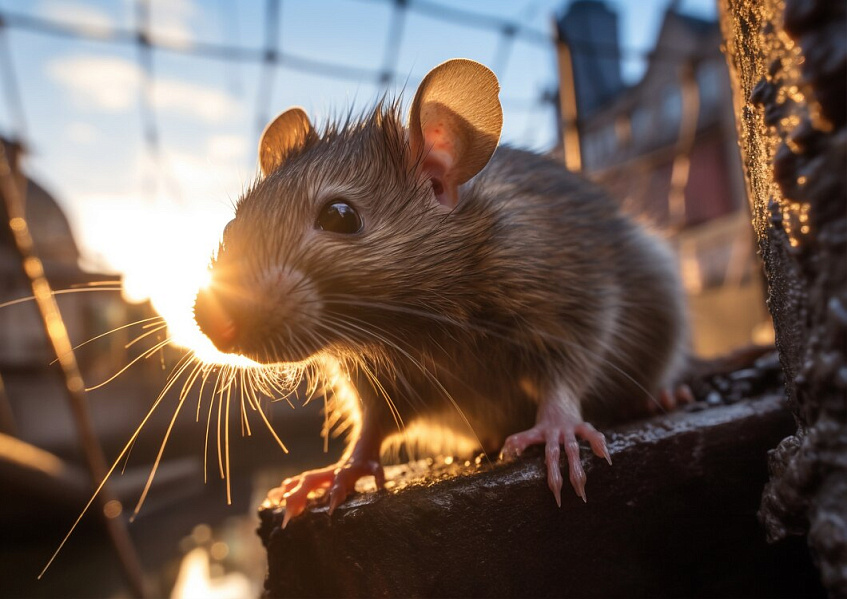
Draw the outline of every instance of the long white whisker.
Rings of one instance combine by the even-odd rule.
[[[123,325],[105,332],[89,339],[73,347],[72,352],[86,345],[102,338],[106,336],[133,326],[144,323],[148,323],[151,321],[162,321],[165,319],[160,316],[148,318]],[[60,360],[57,358],[49,363],[51,366]]]
[[[45,566],[36,578],[41,579],[47,570],[56,558],[81,520],[88,511],[93,503],[120,462],[130,449],[135,442],[141,431],[163,399],[173,383],[177,379],[173,378],[166,385],[160,393],[147,413],[109,469],[101,482],[97,487],[77,518]]]
[[[325,303],[375,308],[375,309],[407,314],[424,318],[446,325],[490,336],[514,343],[515,339],[511,336],[501,333],[490,326],[484,326],[478,323],[457,321],[451,318],[438,314],[406,306],[393,305],[383,302],[367,301],[351,296],[329,294],[325,299]],[[535,334],[548,341],[564,344],[576,351],[592,357],[604,363],[624,377],[643,393],[648,400],[658,404],[657,399],[642,385],[629,374],[603,356],[573,341],[542,331],[535,331]]]
[[[80,293],[100,291],[121,291],[122,287],[115,287],[113,288],[92,288],[70,289],[60,290],[51,292],[52,296],[76,293]],[[29,301],[35,300],[35,296],[27,296],[0,303],[0,309],[10,306],[20,304]]]
[[[111,377],[101,383],[85,389],[88,392],[101,388],[118,377],[136,363],[153,355],[156,351],[170,343],[171,338],[167,338],[154,346],[146,350],[127,364]]]
[[[438,379],[422,364],[407,351],[403,349],[397,344],[373,331],[360,327],[349,322],[345,322],[344,325],[358,330],[379,340],[383,343],[399,352],[402,355],[412,364],[417,367],[424,376],[430,380],[449,401],[455,409],[481,448],[483,445],[475,430],[470,422],[457,402]]]
[[[145,500],[160,462],[167,443],[177,417],[184,403],[186,393],[181,393],[175,410],[165,434],[158,453],[148,477],[144,488],[136,506],[130,518],[132,522],[139,512]],[[192,365],[194,355],[192,351],[181,359],[182,364],[173,376],[166,389],[170,388],[188,367]]]
[[[125,344],[124,348],[128,349],[143,339],[158,332],[167,328],[167,324],[162,324],[140,335],[131,341]]]

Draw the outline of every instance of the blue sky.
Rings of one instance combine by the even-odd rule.
[[[139,95],[142,76],[134,46],[56,38],[12,28],[7,39],[23,97],[27,139],[33,152],[26,164],[29,173],[52,192],[67,212],[87,263],[124,271],[135,296],[144,296],[169,267],[175,279],[184,279],[174,255],[204,263],[240,191],[256,174],[257,96],[262,73],[259,65],[217,61],[154,51],[155,91],[154,103],[163,149],[161,163],[154,164],[142,141]],[[553,48],[516,40],[507,62],[496,67],[498,34],[448,23],[409,10],[397,58],[397,69],[414,82],[439,62],[457,56],[472,58],[496,68],[501,83],[505,117],[503,141],[539,150],[548,150],[555,141],[554,113],[537,99],[556,82]],[[285,53],[374,70],[382,65],[393,3],[379,0],[283,0],[279,47]],[[258,48],[264,40],[264,0],[151,0],[151,31],[188,46],[202,41]],[[292,105],[302,105],[318,123],[352,104],[364,109],[381,91],[373,82],[330,78],[281,67],[276,69],[268,117]],[[130,29],[134,26],[134,0],[0,0],[0,10],[84,25]],[[549,31],[551,14],[563,10],[564,0],[428,0],[433,3],[515,20],[535,30]],[[619,12],[623,47],[649,52],[668,0],[616,0],[608,4]],[[21,133],[20,125],[6,101],[0,95],[0,131],[7,135]],[[715,18],[714,0],[687,0],[679,5],[684,12]],[[622,65],[626,81],[636,82],[645,65],[637,58]]]

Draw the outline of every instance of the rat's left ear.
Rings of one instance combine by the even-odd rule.
[[[278,168],[293,151],[301,149],[311,137],[315,135],[313,128],[305,111],[299,107],[292,107],[282,113],[263,130],[259,145],[259,157],[262,173],[266,176]]]
[[[466,59],[453,59],[441,64],[430,71],[420,84],[410,110],[409,123],[410,146],[414,156],[422,156],[422,171],[432,179],[438,201],[451,209],[458,204],[458,187],[478,173],[488,162],[497,147],[503,123],[502,110],[498,97],[499,84],[494,73],[482,64]]]

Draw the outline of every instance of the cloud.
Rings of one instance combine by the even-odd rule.
[[[106,13],[95,7],[83,2],[48,0],[40,3],[37,10],[38,14],[44,17],[72,25],[81,32],[92,35],[104,32],[114,27],[114,22]]]
[[[48,75],[70,91],[78,104],[86,108],[116,112],[126,111],[135,106],[139,93],[139,87],[145,75],[137,64],[119,57],[82,56],[56,58],[47,65]],[[157,109],[174,112],[186,117],[212,122],[227,120],[240,114],[241,106],[237,99],[219,89],[176,79],[155,78],[153,88],[153,102]]]
[[[138,88],[142,75],[139,67],[130,61],[116,57],[77,56],[54,59],[47,64],[47,71],[50,77],[71,91],[76,101],[82,105],[113,112],[124,111],[133,106],[138,94]]]
[[[191,24],[197,20],[199,12],[192,0],[156,0],[151,3],[151,27],[155,35],[165,38],[171,43],[180,46],[189,46],[193,39]]]
[[[193,0],[151,0],[150,5],[150,24],[153,34],[167,40],[168,44],[179,47],[189,47],[194,39],[193,26],[204,16]],[[41,0],[36,11],[40,16],[61,22],[85,34],[103,37],[111,30],[115,28],[116,23],[107,13],[92,5],[76,0]],[[134,15],[136,0],[124,0],[125,10]]]
[[[230,118],[240,112],[240,103],[228,94],[220,90],[205,86],[173,79],[156,79],[154,86],[154,102],[157,108],[178,112],[184,115],[196,116],[202,120],[214,122]]]
[[[89,144],[95,142],[99,137],[99,132],[96,127],[88,123],[79,121],[74,121],[66,125],[65,130],[65,135],[73,144]]]

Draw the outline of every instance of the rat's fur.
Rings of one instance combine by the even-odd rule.
[[[242,196],[211,273],[230,290],[219,299],[243,330],[236,350],[264,363],[306,359],[310,356],[340,360],[350,371],[364,410],[386,437],[403,424],[418,421],[476,439],[488,450],[498,449],[508,435],[533,425],[539,400],[557,380],[567,380],[578,395],[585,418],[606,423],[632,414],[678,374],[686,337],[682,295],[673,260],[666,246],[625,215],[613,199],[549,158],[501,146],[484,170],[462,188],[459,206],[447,213],[435,201],[430,182],[419,174],[420,158],[409,147],[397,104],[382,103],[366,119],[331,125],[285,157],[283,164]],[[330,234],[314,227],[317,212],[330,199],[340,197],[356,207],[364,222],[363,232],[353,235]]]

